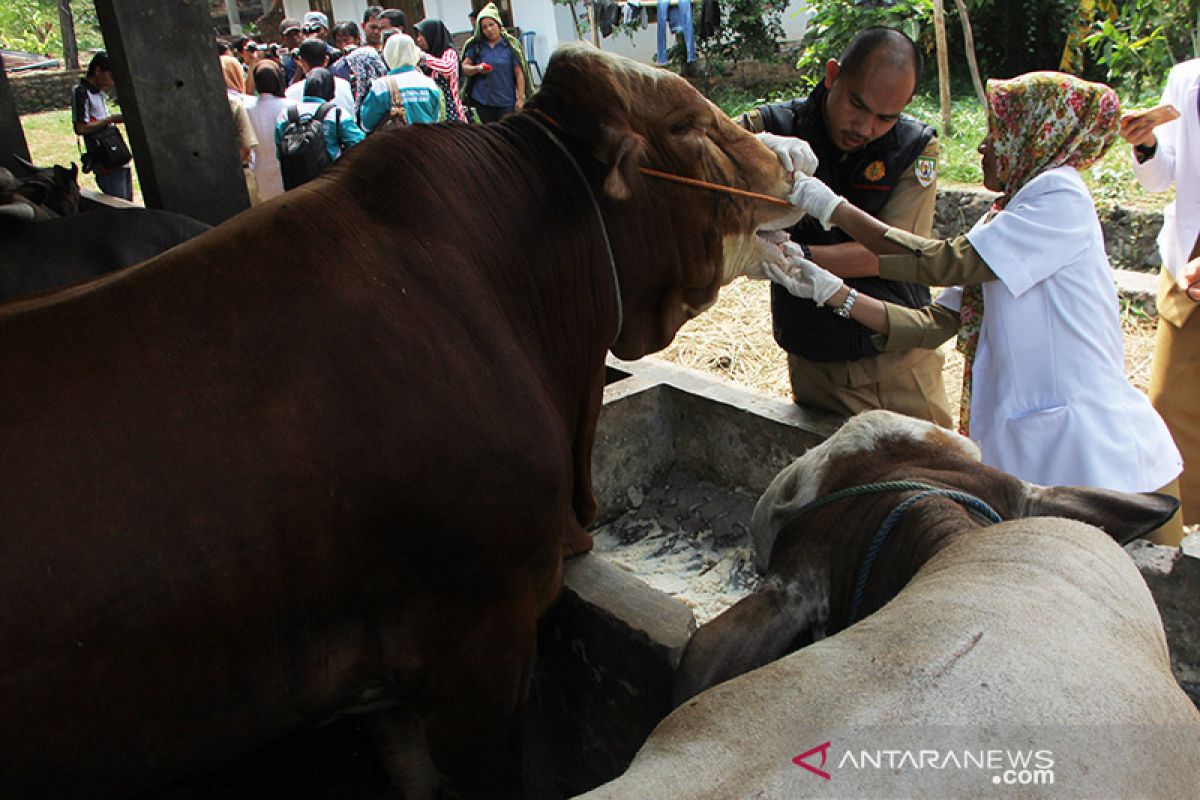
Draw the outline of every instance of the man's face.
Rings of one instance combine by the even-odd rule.
[[[112,71],[101,68],[97,68],[93,74],[93,82],[97,89],[101,91],[106,91],[112,87],[114,83]]]
[[[367,44],[372,46],[377,47],[381,44],[381,35],[382,29],[380,20],[377,18],[367,20],[363,25],[364,34]]]
[[[314,25],[308,25],[303,28],[303,34],[305,39],[319,39],[326,42],[328,38],[328,30],[322,26],[313,24]]]
[[[288,50],[293,50],[299,46],[303,39],[304,34],[300,28],[294,28],[282,34],[282,41]]]
[[[835,60],[828,61],[826,69],[825,85],[829,90],[824,108],[827,131],[835,147],[844,152],[856,151],[889,132],[909,102],[915,89],[915,77],[912,70],[877,64],[877,59],[870,57],[858,75],[844,74]]]

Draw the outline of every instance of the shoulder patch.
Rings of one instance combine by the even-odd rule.
[[[925,156],[921,156],[916,159],[914,170],[919,184],[923,187],[927,187],[931,185],[936,178],[937,170],[937,159]]]

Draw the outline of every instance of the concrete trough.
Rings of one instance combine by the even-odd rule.
[[[669,712],[674,670],[692,631],[750,590],[758,579],[750,563],[749,518],[758,497],[781,467],[834,432],[842,419],[711,379],[702,373],[652,359],[629,363],[611,359],[592,467],[600,511],[595,525],[596,551],[567,562],[563,596],[539,626],[539,654],[524,731],[527,798],[557,800],[589,790],[621,774],[653,728]],[[388,784],[362,720],[350,718],[289,738],[181,793],[178,797],[272,798],[281,796],[392,798],[400,795]],[[1163,614],[1177,674],[1188,689],[1200,683],[1200,559],[1149,545],[1130,545]]]

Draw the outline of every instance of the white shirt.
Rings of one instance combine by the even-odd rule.
[[[1145,189],[1155,192],[1166,191],[1174,182],[1176,189],[1176,199],[1164,208],[1162,229],[1158,241],[1164,267],[1176,278],[1187,261],[1200,229],[1200,113],[1197,106],[1200,101],[1200,59],[1193,59],[1177,65],[1171,70],[1161,103],[1170,103],[1181,113],[1181,118],[1154,128],[1158,146],[1154,156],[1141,164],[1134,163],[1132,171]]]
[[[276,122],[289,106],[295,104],[290,100],[267,94],[252,99],[245,107],[260,144],[255,149],[251,168],[257,178],[260,197],[267,200],[284,192],[280,168],[274,144]]]
[[[1182,471],[1182,460],[1167,427],[1145,396],[1126,380],[1118,303],[1098,217],[1087,189],[1074,167],[1060,167],[1043,173],[1026,184],[990,222],[977,224],[966,237],[999,279],[983,283],[984,315],[973,370],[970,435],[981,447],[984,463],[1039,485],[1079,485],[1133,492],[1158,490]],[[937,302],[957,309],[961,289],[949,289]]]
[[[353,119],[357,118],[353,92],[350,84],[347,80],[333,75],[335,86],[334,103]],[[303,100],[305,80],[301,79],[287,87],[285,91],[285,97],[297,103]]]

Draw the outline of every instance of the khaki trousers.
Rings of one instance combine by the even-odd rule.
[[[936,349],[892,352],[853,362],[814,362],[792,354],[788,354],[789,376],[795,402],[846,416],[873,409],[885,409],[932,422],[947,428],[953,428],[953,420],[942,377],[944,355]]]
[[[1165,421],[1183,458],[1184,468],[1179,480],[1179,496],[1183,504],[1183,524],[1190,525],[1200,523],[1200,313],[1192,313],[1196,304],[1186,298],[1184,293],[1173,287],[1165,293],[1160,285],[1159,318],[1149,391],[1151,402]]]

